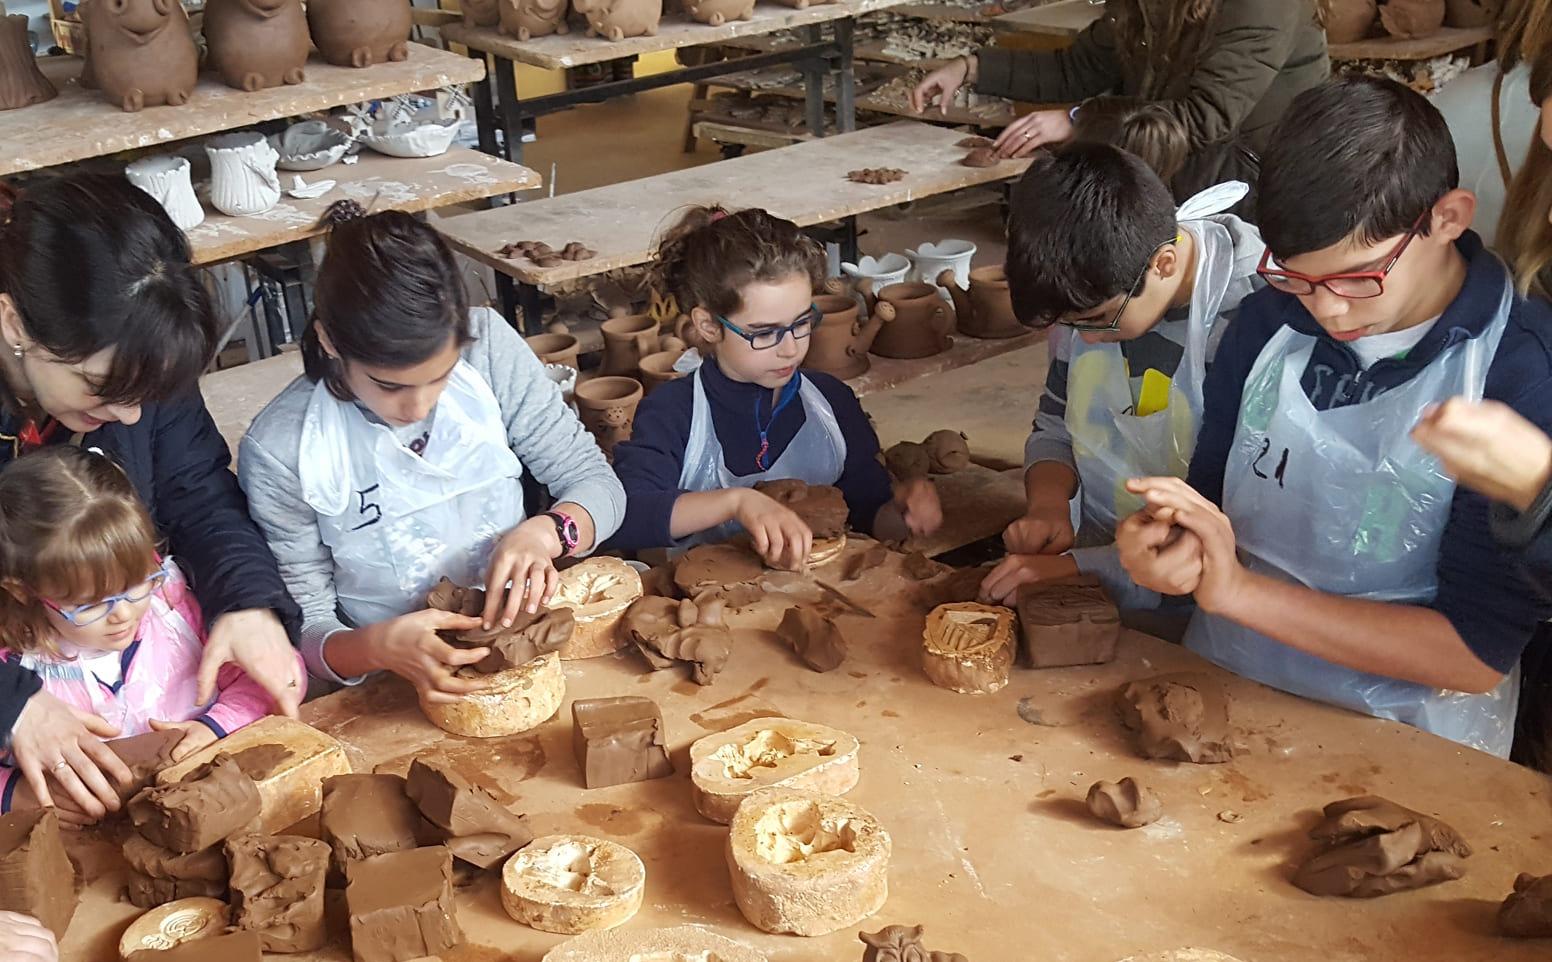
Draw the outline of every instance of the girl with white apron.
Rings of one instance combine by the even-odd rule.
[[[1185,477],[1201,420],[1203,383],[1211,347],[1222,333],[1212,330],[1221,312],[1234,306],[1255,290],[1256,268],[1263,249],[1236,249],[1234,236],[1222,215],[1249,192],[1245,183],[1230,182],[1207,189],[1182,205],[1176,213],[1181,229],[1191,231],[1198,250],[1183,356],[1170,384],[1168,406],[1140,417],[1136,415],[1129,367],[1119,342],[1086,343],[1078,330],[1068,331],[1072,343],[1065,419],[1080,480],[1081,517],[1076,542],[1080,547],[1112,544],[1117,521],[1141,508],[1143,502],[1124,488],[1127,480],[1137,477],[1162,476]]]
[[[1284,326],[1263,348],[1244,386],[1238,425],[1226,465],[1223,510],[1233,523],[1240,557],[1247,568],[1334,595],[1401,604],[1425,605],[1436,595],[1438,551],[1456,487],[1435,458],[1418,447],[1409,434],[1424,406],[1458,394],[1473,402],[1482,399],[1484,381],[1508,321],[1514,293],[1506,281],[1498,314],[1482,335],[1451,346],[1411,380],[1361,404],[1320,411],[1311,404],[1300,383],[1317,339]],[[1502,757],[1509,755],[1519,690],[1517,669],[1492,692],[1478,695],[1441,690],[1345,668],[1283,644],[1237,623],[1197,610],[1184,637],[1186,646],[1237,674],[1295,694],[1399,721]]]

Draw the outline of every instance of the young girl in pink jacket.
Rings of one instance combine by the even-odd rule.
[[[81,712],[101,717],[124,738],[152,731],[181,731],[171,758],[180,759],[270,713],[271,698],[235,665],[225,665],[218,678],[218,693],[209,705],[196,704],[197,675],[207,631],[199,604],[175,561],[158,553],[155,526],[124,473],[107,457],[62,444],[25,455],[0,471],[0,645],[0,656],[36,671],[45,690]],[[5,763],[0,766],[0,813],[38,805],[20,771]],[[60,819],[74,825],[91,821],[84,814],[61,807]],[[52,779],[76,779],[75,770],[62,762]],[[67,792],[53,792],[55,802],[68,798]]]

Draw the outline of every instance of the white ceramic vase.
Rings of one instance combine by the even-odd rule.
[[[205,213],[193,189],[191,164],[185,157],[170,155],[159,155],[144,158],[128,165],[125,172],[128,180],[158,202],[181,230],[187,231],[203,222]]]
[[[281,186],[276,168],[279,155],[267,139],[257,132],[238,132],[214,138],[205,144],[212,168],[211,201],[216,208],[230,216],[250,216],[266,212],[277,204],[281,195]]]
[[[953,269],[956,283],[961,289],[968,289],[970,262],[977,250],[976,244],[962,240],[949,239],[935,243],[923,243],[918,249],[906,251],[915,266],[910,279],[937,286],[936,279],[944,269]],[[938,287],[939,294],[946,300],[950,299],[949,291],[942,287]]]
[[[903,255],[896,253],[888,253],[878,259],[868,255],[861,257],[857,263],[846,262],[841,264],[842,271],[847,275],[858,280],[867,279],[872,281],[873,288],[877,290],[889,285],[905,281],[911,268],[911,262]]]
[[[563,399],[568,406],[575,410],[575,403],[574,396],[578,373],[577,369],[566,365],[552,363],[544,365],[546,375],[561,388]]]

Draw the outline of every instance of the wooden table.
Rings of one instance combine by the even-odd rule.
[[[1059,0],[1059,2],[1028,7],[991,18],[989,23],[1000,30],[1069,40],[1075,37],[1104,15],[1105,7],[1103,0]]]
[[[535,171],[474,150],[459,148],[434,158],[395,158],[364,151],[354,165],[336,164],[322,170],[300,174],[309,184],[328,179],[337,180],[336,187],[317,199],[284,198],[271,210],[254,217],[231,217],[207,205],[206,221],[187,232],[196,264],[210,264],[320,235],[319,218],[331,203],[351,198],[369,209],[395,209],[414,213],[540,187],[543,178]],[[280,171],[282,186],[290,188],[297,173]]]
[[[1018,116],[1012,101],[978,94],[976,98],[985,102],[973,107],[956,101],[944,111],[934,108],[917,114],[903,98],[895,99],[877,89],[854,97],[854,103],[857,110],[919,120],[930,123],[994,128],[1006,126]],[[725,75],[716,81],[717,85],[753,93],[799,99],[807,97],[807,87],[794,84],[772,84],[764,71],[751,70]],[[910,76],[909,68],[878,62],[881,69],[899,69],[898,77]],[[827,91],[823,94],[827,102],[839,103],[836,94]]]
[[[1018,337],[1003,339],[980,339],[961,334],[953,334],[951,347],[942,353],[925,358],[909,360],[896,359],[870,355],[871,364],[868,371],[847,381],[859,397],[889,389],[919,378],[965,367],[1033,345],[1045,337],[1045,332],[1032,332]]]
[[[363,101],[482,80],[484,64],[421,44],[412,43],[408,60],[361,69],[334,67],[316,58],[307,65],[307,82],[249,93],[227,87],[212,76],[204,75],[191,101],[182,107],[162,106],[128,114],[77,83],[83,61],[73,57],[51,57],[40,60],[44,72],[60,91],[52,101],[17,110],[0,112],[0,176],[59,165],[128,150],[144,148]]]
[[[1359,60],[1385,60],[1420,61],[1448,55],[1472,48],[1478,48],[1478,61],[1482,58],[1487,44],[1495,37],[1495,29],[1490,26],[1475,28],[1444,28],[1425,37],[1413,38],[1382,37],[1329,46],[1329,54],[1332,60],[1348,61]]]
[[[981,962],[1102,962],[1186,946],[1216,949],[1250,962],[1547,962],[1549,942],[1509,941],[1493,936],[1493,916],[1518,871],[1552,871],[1552,779],[1405,727],[1314,704],[1229,676],[1240,755],[1227,764],[1198,766],[1141,760],[1111,708],[1114,691],[1127,681],[1176,670],[1216,670],[1180,648],[1128,631],[1115,663],[1095,668],[1015,672],[1010,686],[994,696],[960,696],[932,686],[921,673],[918,654],[926,591],[902,575],[898,556],[840,588],[877,616],[837,615],[851,652],[839,670],[818,675],[804,668],[772,632],[788,603],[819,598],[815,588],[799,576],[770,574],[768,600],[731,618],[738,634],[732,659],[711,687],[697,687],[676,670],[649,673],[636,653],[566,664],[568,699],[633,693],[660,705],[677,774],[655,781],[585,791],[573,759],[569,704],[532,733],[486,740],[447,736],[423,720],[409,685],[388,677],[304,705],[303,718],[342,741],[357,771],[404,772],[415,756],[430,752],[493,787],[503,802],[526,815],[535,834],[583,833],[615,840],[638,852],[647,866],[646,902],[629,928],[695,923],[766,951],[773,962],[856,962],[862,951],[855,934],[893,924],[925,924],[927,945]],[[765,715],[783,715],[841,727],[861,739],[862,781],[848,797],[875,815],[893,838],[890,899],[876,917],[821,938],[765,936],[747,924],[733,902],[723,851],[728,831],[699,817],[692,806],[686,759],[691,741]],[[1464,880],[1375,900],[1320,899],[1297,890],[1287,881],[1293,864],[1312,849],[1304,834],[1328,801],[1373,792],[1444,818],[1476,847]],[[116,898],[123,883],[118,853],[95,830],[69,839],[90,881],[61,951],[64,959],[105,961],[135,909]],[[528,929],[504,915],[493,873],[457,890],[458,916],[469,944],[444,954],[444,962],[535,962],[562,938]],[[1149,827],[1127,832],[1094,822],[1081,802],[1093,781],[1135,776],[1160,795],[1166,815]],[[339,923],[343,899],[329,898],[335,940],[325,951],[291,956],[298,962],[345,962],[351,956]]]

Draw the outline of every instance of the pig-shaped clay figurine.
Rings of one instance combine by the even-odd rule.
[[[136,112],[148,106],[187,104],[196,86],[198,77],[198,55],[186,14],[178,0],[88,0],[82,14],[87,31],[93,80],[109,101],[119,104],[126,112]]]
[[[305,79],[304,68],[311,46],[305,14],[300,0],[207,0],[203,24],[208,44],[210,65],[228,86],[251,92],[284,84],[299,84]]]
[[[497,25],[500,18],[498,10],[502,0],[459,0],[465,24],[471,26],[493,27]]]
[[[307,17],[313,41],[326,60],[331,64],[361,68],[377,63],[406,60],[409,54],[408,41],[413,26],[410,0],[308,0]]]
[[[589,24],[588,35],[602,36],[613,41],[642,35],[651,36],[656,35],[662,12],[662,0],[573,0],[574,7],[587,18]]]
[[[499,0],[500,31],[521,41],[526,41],[533,37],[545,36],[553,33],[566,34],[570,28],[566,21],[568,0]]]
[[[731,20],[747,20],[751,18],[755,5],[755,0],[688,0],[686,10],[694,20],[714,26],[720,26]]]

